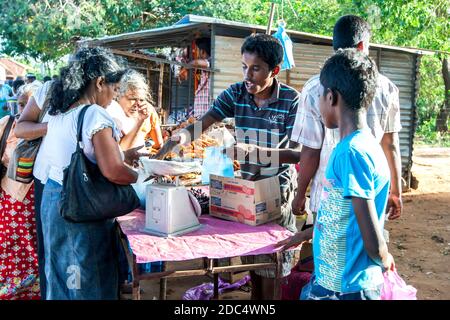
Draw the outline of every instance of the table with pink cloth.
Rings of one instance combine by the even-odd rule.
[[[200,229],[180,236],[172,237],[161,237],[149,234],[144,231],[145,225],[145,212],[139,209],[117,219],[121,229],[127,238],[132,252],[136,258],[136,263],[145,263],[159,261],[178,261],[205,258],[214,259],[249,255],[272,254],[280,250],[280,247],[276,247],[276,243],[293,235],[290,231],[274,223],[269,223],[258,226],[251,226],[235,222],[220,219],[207,215],[203,215],[198,218],[201,224]]]

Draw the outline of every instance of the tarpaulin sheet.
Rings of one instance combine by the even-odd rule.
[[[269,254],[277,252],[281,248],[275,246],[276,243],[289,237],[293,234],[286,229],[274,223],[269,223],[255,227],[235,222],[223,220],[206,215],[200,216],[201,229],[176,237],[158,237],[144,232],[145,224],[145,212],[138,209],[127,215],[117,218],[122,230],[127,237],[132,251],[136,258],[136,263],[145,263],[157,261],[177,261],[188,260],[206,257],[211,258],[223,258],[250,255]]]

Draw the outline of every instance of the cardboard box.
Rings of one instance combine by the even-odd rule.
[[[228,220],[239,222],[254,226],[260,225],[276,219],[281,216],[281,197],[279,180],[277,176],[272,177],[257,181],[249,181],[244,179],[223,177],[215,175],[210,175],[210,215]]]

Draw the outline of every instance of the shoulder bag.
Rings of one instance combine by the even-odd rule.
[[[7,173],[8,177],[13,180],[23,183],[27,184],[33,181],[33,169],[38,151],[43,138],[44,137],[40,137],[32,140],[21,140],[16,147],[12,155],[8,166]],[[41,123],[44,117],[47,112],[49,106],[47,98],[39,115],[38,122]]]
[[[139,207],[139,198],[131,185],[119,185],[112,182],[103,176],[98,166],[90,161],[85,155],[83,151],[82,134],[82,130],[84,115],[89,106],[85,106],[82,110],[79,115],[77,126],[77,145],[76,150],[72,155],[70,164],[63,172],[64,176],[62,192],[60,213],[64,219],[74,222],[86,222],[99,221],[113,218],[127,214]]]

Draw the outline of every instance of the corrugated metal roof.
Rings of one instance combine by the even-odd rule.
[[[78,44],[103,45],[121,50],[138,49],[142,49],[155,47],[176,46],[183,46],[190,42],[195,34],[199,32],[199,29],[209,33],[209,25],[198,23],[189,23],[182,25],[177,25],[166,27],[127,33],[112,36],[108,36],[97,39],[88,39],[79,41]]]
[[[146,48],[166,46],[183,45],[188,41],[199,28],[205,31],[209,30],[209,25],[215,25],[238,29],[255,30],[265,32],[266,28],[265,26],[256,25],[222,19],[193,15],[190,14],[185,16],[175,24],[171,26],[109,36],[104,37],[97,39],[88,39],[79,41],[80,44],[87,43],[91,45],[106,45],[124,49],[128,48]],[[309,41],[313,43],[321,43],[332,44],[332,37],[325,36],[309,33],[292,30],[287,30],[292,40],[300,40]],[[378,44],[371,44],[371,48],[378,48],[387,50],[404,52],[412,54],[434,54],[435,51],[416,48],[410,48]],[[130,43],[130,39],[135,41]],[[274,32],[277,30],[272,28]]]

